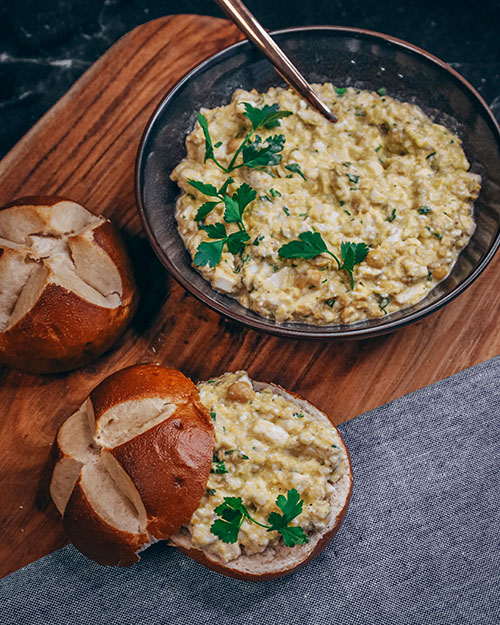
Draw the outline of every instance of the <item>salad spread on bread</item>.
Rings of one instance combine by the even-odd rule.
[[[331,512],[330,499],[335,483],[346,469],[347,458],[336,431],[328,422],[323,423],[285,397],[278,395],[270,386],[256,391],[245,371],[226,374],[198,385],[201,400],[211,413],[215,429],[215,444],[212,468],[204,495],[188,526],[194,546],[211,553],[228,562],[238,558],[243,552],[247,554],[259,553],[283,541],[287,544],[286,535],[270,526],[285,506],[287,502],[295,503],[301,510],[286,526],[294,529],[298,540],[289,545],[301,544],[309,531],[326,528]],[[220,532],[224,503],[229,498],[238,499],[252,519],[243,519],[235,541],[230,543],[231,533]]]

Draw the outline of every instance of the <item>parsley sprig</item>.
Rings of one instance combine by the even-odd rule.
[[[308,543],[308,538],[302,527],[296,526],[289,526],[290,522],[302,513],[303,503],[297,490],[292,488],[285,496],[279,495],[276,501],[277,506],[283,513],[271,512],[267,520],[269,525],[263,524],[252,518],[242,501],[241,497],[224,497],[224,502],[215,508],[215,513],[222,518],[215,520],[211,527],[211,532],[225,543],[236,543],[240,529],[244,521],[247,520],[270,531],[278,531],[281,535],[286,546],[291,547]]]
[[[228,234],[225,226],[222,222],[206,225],[200,225],[200,229],[204,230],[212,241],[200,243],[194,258],[194,265],[199,266],[208,265],[214,268],[219,262],[225,245],[231,254],[240,254],[244,250],[245,244],[250,238],[243,221],[243,214],[248,205],[256,198],[256,191],[246,183],[241,184],[232,196],[227,193],[228,186],[233,182],[233,178],[228,178],[218,191],[215,186],[190,179],[189,184],[202,193],[211,197],[218,198],[214,201],[205,202],[199,209],[194,219],[201,223],[215,207],[222,202],[224,203],[224,220],[228,223],[237,223],[238,231]]]
[[[223,172],[228,173],[243,166],[258,169],[279,164],[282,159],[281,153],[285,143],[285,136],[279,133],[264,140],[255,133],[260,128],[269,130],[280,126],[280,119],[292,115],[292,111],[281,111],[278,104],[270,105],[265,105],[261,108],[255,107],[248,103],[244,103],[245,111],[243,115],[249,119],[251,124],[251,129],[246,135],[234,154],[228,166],[224,167],[216,158],[207,120],[203,114],[198,113],[198,121],[203,131],[205,140],[205,151],[204,162],[211,159]],[[241,163],[236,163],[241,154]],[[254,134],[256,139],[250,141]]]
[[[292,241],[280,247],[278,251],[279,256],[289,259],[300,258],[309,259],[314,258],[322,253],[326,253],[333,257],[337,264],[339,270],[344,270],[349,274],[350,278],[351,288],[354,288],[354,283],[353,270],[355,265],[364,261],[368,253],[369,249],[365,243],[341,242],[341,253],[342,263],[335,254],[328,249],[320,233],[316,232],[304,232],[299,235],[299,240]]]

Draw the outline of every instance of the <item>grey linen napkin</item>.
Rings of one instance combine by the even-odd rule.
[[[345,524],[329,547],[314,561],[293,575],[272,582],[252,583],[229,579],[210,571],[160,543],[145,552],[140,563],[126,569],[99,567],[69,546],[39,560],[0,581],[0,623],[29,625],[62,624],[81,625],[196,624],[335,625],[500,624],[499,469],[500,435],[500,358],[496,358],[354,419],[340,428],[351,453],[356,484]]]

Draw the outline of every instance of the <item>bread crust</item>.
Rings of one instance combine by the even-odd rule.
[[[138,551],[150,542],[147,533],[134,534],[116,529],[103,520],[94,510],[87,497],[79,479],[69,499],[63,518],[63,526],[66,534],[75,547],[86,556],[102,565],[113,566],[129,566],[139,560]]]
[[[339,529],[346,515],[350,500],[353,480],[350,456],[346,446],[332,419],[326,414],[295,393],[287,391],[278,385],[252,381],[253,389],[271,388],[277,393],[295,402],[301,409],[305,409],[313,415],[321,415],[327,419],[335,429],[346,453],[347,463],[347,471],[339,482],[344,479],[341,490],[342,504],[330,522],[325,531],[314,533],[309,536],[309,544],[290,548],[283,545],[276,548],[267,548],[268,553],[241,556],[233,561],[225,563],[215,556],[193,546],[191,542],[189,532],[185,528],[170,538],[170,542],[184,554],[211,569],[226,576],[247,581],[265,581],[281,577],[297,570],[315,558],[331,541]],[[261,564],[254,566],[247,566],[253,559]]]
[[[31,373],[56,373],[70,370],[87,364],[109,349],[124,332],[137,307],[137,291],[130,261],[119,233],[109,221],[103,221],[92,230],[92,241],[108,255],[118,270],[122,285],[121,302],[117,307],[107,308],[88,301],[79,295],[49,280],[32,307],[11,327],[0,333],[0,363]],[[62,201],[72,201],[58,196],[31,196],[11,202],[0,209],[4,210],[18,206],[52,206]]]

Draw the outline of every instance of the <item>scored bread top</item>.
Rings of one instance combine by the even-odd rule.
[[[201,404],[195,385],[178,371],[152,364],[131,366],[109,376],[93,391],[83,406],[62,425],[57,438],[60,456],[51,481],[51,495],[63,516],[64,525],[69,538],[84,554],[104,564],[128,564],[136,560],[138,548],[149,544],[150,540],[167,538],[192,516],[203,494],[211,466],[214,434],[212,422],[206,408]]]
[[[75,202],[57,197],[30,197],[17,200],[0,209],[0,349],[0,361],[28,371],[46,373],[67,370],[86,363],[108,349],[123,331],[135,309],[136,301],[136,288],[129,259],[120,237],[110,222],[94,214]]]

